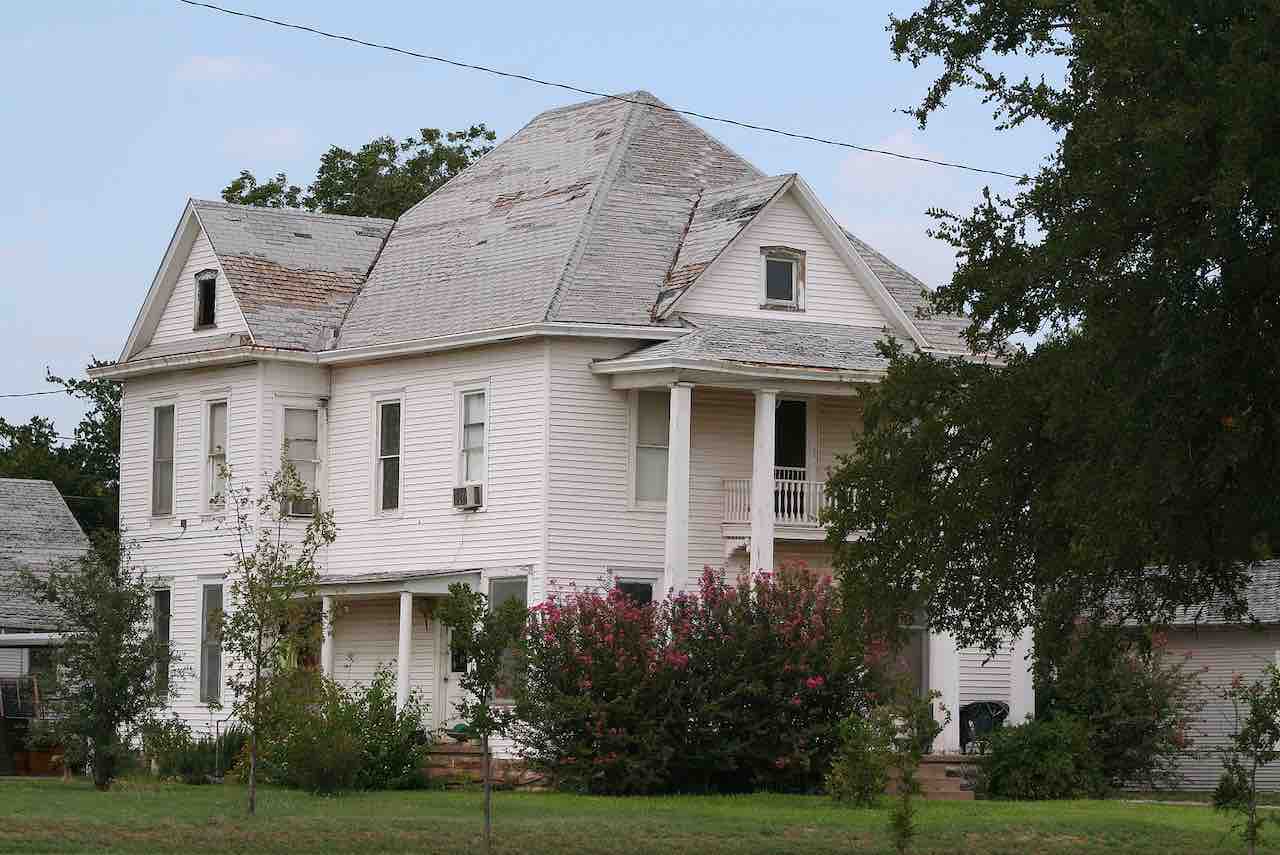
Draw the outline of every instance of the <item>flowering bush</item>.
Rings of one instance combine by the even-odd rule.
[[[820,786],[839,741],[838,725],[856,706],[864,668],[838,653],[831,630],[839,623],[839,604],[828,583],[801,567],[792,567],[729,584],[721,573],[705,570],[696,594],[681,594],[657,604],[638,605],[620,591],[574,593],[534,607],[522,654],[523,678],[517,687],[517,740],[528,760],[569,789],[600,794],[763,789],[812,790]]]

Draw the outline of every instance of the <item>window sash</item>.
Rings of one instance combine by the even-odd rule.
[[[284,437],[286,458],[293,465],[309,494],[318,491],[318,476],[320,466],[318,432],[319,410],[311,408],[285,408],[284,413]],[[288,515],[299,516],[311,516],[316,510],[314,499],[293,500],[285,510]]]
[[[485,481],[486,473],[487,413],[487,393],[483,391],[463,393],[461,400],[461,430],[460,434],[461,474],[465,483],[481,483]]]
[[[637,418],[635,458],[635,497],[636,501],[661,502],[666,500],[670,428],[670,393],[665,391],[640,390],[637,395]]]
[[[793,304],[797,303],[797,282],[798,264],[795,259],[772,256],[765,256],[765,298],[767,302]]]
[[[202,585],[202,614],[200,700],[204,702],[221,700],[222,656],[220,632],[213,618],[223,610],[223,585],[215,583]]]
[[[377,499],[379,511],[398,510],[400,503],[400,456],[402,440],[401,435],[401,402],[381,402],[378,407]]]
[[[224,401],[210,403],[208,410],[208,438],[207,461],[209,492],[209,505],[221,507],[225,500],[226,482],[222,472],[227,460],[228,404]]]
[[[153,414],[152,500],[152,516],[166,516],[173,513],[173,504],[175,409],[174,404],[154,407]]]

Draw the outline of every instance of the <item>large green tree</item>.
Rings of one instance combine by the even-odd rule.
[[[0,477],[32,478],[52,481],[64,497],[80,525],[87,532],[116,532],[118,525],[120,401],[122,388],[115,381],[58,377],[50,372],[46,379],[87,404],[87,410],[70,438],[60,436],[53,420],[36,415],[24,424],[14,424],[0,418]],[[107,364],[95,358],[89,367]]]
[[[285,173],[279,173],[272,179],[260,183],[251,171],[245,170],[222,191],[222,198],[228,202],[265,207],[299,207],[318,212],[393,219],[424,198],[490,149],[496,134],[482,123],[466,129],[446,132],[433,128],[422,128],[419,134],[398,141],[389,135],[375,138],[355,151],[333,146],[323,155],[314,180],[306,189],[290,184]]]
[[[1118,607],[1133,617],[1158,620],[1175,608],[1213,595],[1238,596],[1246,562],[1271,555],[1280,540],[1280,187],[1280,1],[1132,0],[930,0],[916,14],[890,21],[894,56],[940,71],[913,114],[923,126],[957,90],[974,90],[993,107],[997,128],[1041,121],[1058,134],[1058,145],[1037,171],[1006,197],[988,192],[968,215],[935,211],[937,235],[958,249],[958,270],[931,298],[936,311],[969,313],[971,346],[996,360],[941,359],[895,349],[886,382],[866,396],[866,437],[830,481],[838,568],[853,608],[891,635],[903,615],[925,607],[934,626],[957,632],[963,641],[989,643],[1028,622],[1065,631],[1075,617]],[[1010,78],[1000,70],[1012,58],[1046,65],[1045,77]],[[1039,343],[1032,350],[1010,344],[1024,335]]]

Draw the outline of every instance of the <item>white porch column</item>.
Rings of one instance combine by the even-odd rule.
[[[1026,627],[1014,640],[1011,655],[1011,676],[1009,724],[1014,725],[1023,723],[1025,719],[1035,715],[1035,699],[1031,666],[1029,655],[1032,647],[1032,630]]]
[[[334,616],[334,604],[332,596],[326,595],[321,597],[322,617],[322,630],[321,665],[323,676],[332,679],[334,675],[334,659],[335,653],[333,620]]]
[[[689,566],[690,455],[691,433],[691,401],[692,385],[684,383],[675,383],[670,390],[670,408],[665,530],[665,565],[664,592],[674,589],[679,590],[683,587]]]
[[[397,694],[397,709],[403,709],[409,697],[410,660],[412,644],[413,610],[413,594],[403,590],[400,594],[399,609],[398,645],[396,690]]]
[[[775,428],[777,397],[777,390],[756,390],[755,395],[754,437],[751,494],[751,572],[774,570],[775,478]]]
[[[934,703],[935,721],[943,721],[943,708],[950,713],[950,719],[935,741],[934,752],[960,752],[959,705],[959,657],[955,639],[951,634],[930,632],[928,639],[928,659],[929,689],[941,693]]]

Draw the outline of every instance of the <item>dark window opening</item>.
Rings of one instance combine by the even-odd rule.
[[[215,326],[215,297],[216,275],[202,274],[197,277],[197,319],[196,324],[197,328]]]
[[[654,584],[647,582],[626,581],[617,583],[617,588],[636,604],[642,606],[652,603]]]

